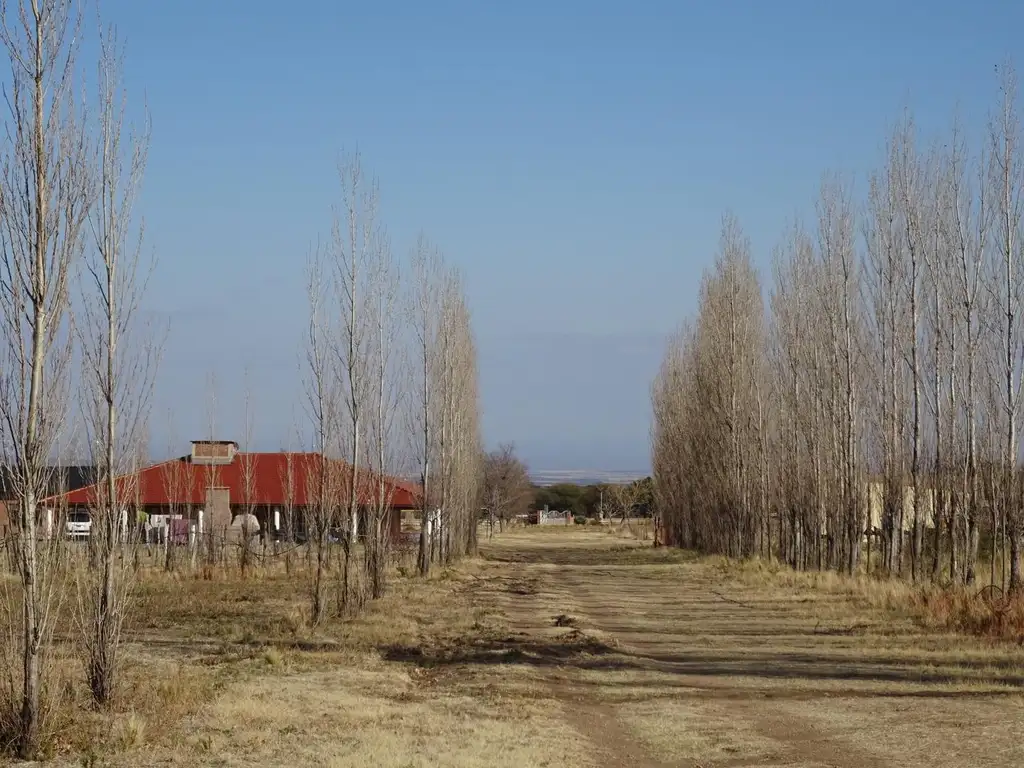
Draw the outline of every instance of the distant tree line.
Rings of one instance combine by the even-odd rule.
[[[650,516],[653,508],[653,480],[649,477],[624,484],[599,483],[589,484],[560,483],[547,486],[534,486],[534,503],[539,510],[547,505],[550,509],[568,510],[576,517],[597,518],[602,510],[605,517],[621,515],[622,497],[620,489],[624,488],[630,491],[626,505],[631,508],[631,516]]]
[[[512,444],[505,444],[486,455],[484,462],[484,475],[481,509],[484,519],[494,519],[500,527],[518,517],[543,508],[570,512],[573,517],[598,518],[603,510],[605,518],[621,516],[625,510],[630,517],[649,516],[653,513],[654,494],[652,477],[647,477],[624,484],[597,483],[591,484],[559,483],[548,486],[537,485],[531,482],[527,465],[518,457]]]

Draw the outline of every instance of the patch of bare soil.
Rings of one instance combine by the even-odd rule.
[[[604,765],[620,765],[635,768],[665,768],[682,765],[677,762],[665,762],[655,757],[646,746],[622,720],[614,708],[599,702],[574,700],[570,699],[567,703],[567,720],[587,741],[591,747],[590,758],[598,760]]]

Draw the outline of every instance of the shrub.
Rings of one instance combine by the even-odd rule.
[[[114,748],[119,751],[125,751],[142,746],[145,741],[145,720],[134,713],[130,713],[125,717],[117,719],[114,723],[111,736]]]
[[[997,588],[993,594],[986,590],[975,592],[960,588],[947,589],[937,588],[925,589],[911,594],[911,605],[932,624],[945,627],[957,632],[1014,641],[1018,643],[1024,642],[1024,596],[1004,595]]]
[[[278,667],[282,665],[284,661],[284,657],[280,650],[273,646],[271,646],[264,649],[263,654],[263,659],[269,666]]]
[[[577,525],[585,525],[587,521],[586,517],[579,515],[574,517],[574,523]]]

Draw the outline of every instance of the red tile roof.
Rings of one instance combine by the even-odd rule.
[[[146,506],[205,505],[207,488],[228,488],[231,505],[278,505],[306,506],[308,498],[313,495],[323,466],[332,471],[337,483],[347,484],[350,464],[329,458],[326,463],[318,453],[237,453],[229,464],[219,465],[193,464],[189,456],[169,460],[146,468],[135,474],[117,478],[119,494],[134,497],[137,482],[138,504]],[[413,484],[392,478],[386,478],[386,493],[390,493],[392,506],[396,508],[417,508],[418,488]],[[47,498],[52,503],[62,501],[73,506],[86,506],[96,499],[95,485]],[[376,475],[361,469],[359,479],[361,503],[370,503],[377,495]],[[251,499],[246,495],[247,475],[251,480]],[[291,490],[289,494],[289,473],[291,477]]]

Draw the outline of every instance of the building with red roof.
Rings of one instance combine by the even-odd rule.
[[[274,536],[303,535],[306,511],[322,504],[340,509],[348,504],[351,464],[314,453],[290,452],[265,453],[239,452],[235,441],[193,441],[191,454],[165,461],[117,478],[118,496],[151,518],[163,516],[191,521],[202,530],[214,531],[229,526],[237,515],[245,513],[256,515],[261,530]],[[390,477],[383,477],[361,469],[356,479],[361,521],[366,519],[366,510],[377,507],[381,494],[390,513],[387,525],[394,537],[400,536],[402,512],[419,508],[418,489],[415,485]],[[96,505],[101,490],[94,484],[52,496],[43,502],[49,506],[77,510],[87,510]],[[366,528],[360,520],[359,530]]]

